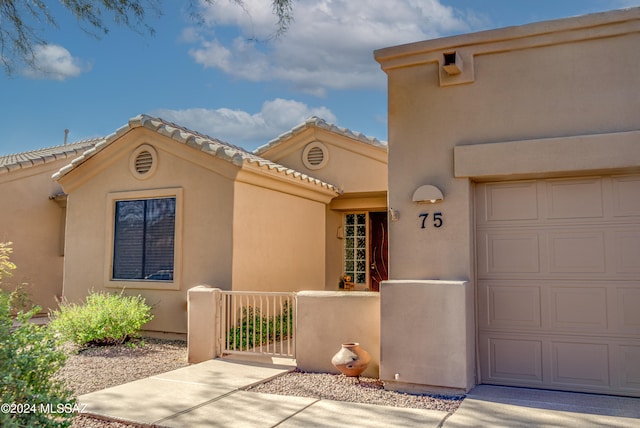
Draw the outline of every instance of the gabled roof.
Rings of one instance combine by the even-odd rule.
[[[128,132],[136,128],[143,127],[164,136],[240,167],[248,165],[281,175],[282,177],[312,184],[338,193],[338,189],[333,185],[260,157],[240,147],[232,145],[209,136],[188,129],[162,119],[146,115],[139,115],[129,120],[129,122],[85,152],[52,176],[54,180],[58,180],[95,155],[116,140]]]
[[[348,129],[339,127],[315,116],[312,116],[300,124],[270,141],[268,143],[257,148],[253,153],[257,155],[261,155],[275,147],[287,141],[294,136],[308,129],[313,127],[326,130],[376,147],[387,149],[387,143],[385,142]]]
[[[89,139],[63,145],[3,156],[0,156],[0,174],[44,164],[56,161],[62,159],[74,157],[103,140],[101,137],[96,139]]]

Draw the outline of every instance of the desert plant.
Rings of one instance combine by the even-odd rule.
[[[12,254],[13,250],[11,246],[13,242],[8,242],[4,243],[0,242],[0,290],[4,291],[8,293],[11,310],[12,315],[16,315],[21,311],[26,312],[35,306],[27,290],[28,284],[24,283],[15,286],[3,280],[3,278],[11,277],[16,266],[10,259],[10,254]]]
[[[10,255],[13,251],[11,246],[13,242],[5,242],[7,243],[0,242],[0,280],[5,277],[12,276],[12,271],[16,269],[16,265],[10,261]]]
[[[30,284],[22,283],[16,286],[11,286],[3,284],[0,284],[0,288],[7,292],[9,297],[9,303],[11,308],[11,312],[14,316],[21,312],[25,313],[30,310],[35,306],[27,289]]]
[[[34,307],[29,312],[17,311],[15,327],[10,295],[0,289],[0,404],[2,408],[0,412],[0,427],[67,427],[71,425],[77,407],[71,393],[60,380],[55,379],[54,375],[65,363],[66,355],[59,350],[57,341],[50,330],[29,322],[30,318],[39,311],[40,307]],[[7,245],[0,243],[0,279],[16,267],[8,259]]]
[[[142,326],[152,319],[151,307],[146,304],[143,296],[126,296],[122,293],[118,294],[112,294],[104,292],[91,292],[86,298],[84,304],[76,304],[62,301],[58,310],[51,311],[50,315],[51,321],[49,327],[61,336],[63,340],[72,342],[81,346],[92,345],[106,345],[121,344],[131,338],[139,337]]]

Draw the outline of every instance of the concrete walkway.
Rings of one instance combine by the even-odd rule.
[[[640,427],[640,399],[540,391],[524,389],[480,386],[472,391],[453,415],[441,411],[400,408],[265,394],[243,391],[242,388],[267,380],[291,370],[291,366],[277,365],[217,359],[81,396],[79,400],[87,413],[138,423],[168,427],[366,427],[442,427],[446,428],[481,427]]]

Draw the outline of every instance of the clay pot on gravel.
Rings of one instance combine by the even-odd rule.
[[[358,377],[367,367],[371,359],[369,353],[365,350],[361,348],[359,343],[355,342],[341,344],[341,348],[332,358],[331,362],[340,372],[349,377]]]

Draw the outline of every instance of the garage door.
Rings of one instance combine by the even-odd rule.
[[[477,184],[476,189],[478,300],[478,329],[481,383],[640,396],[640,175],[613,176],[515,181]]]

